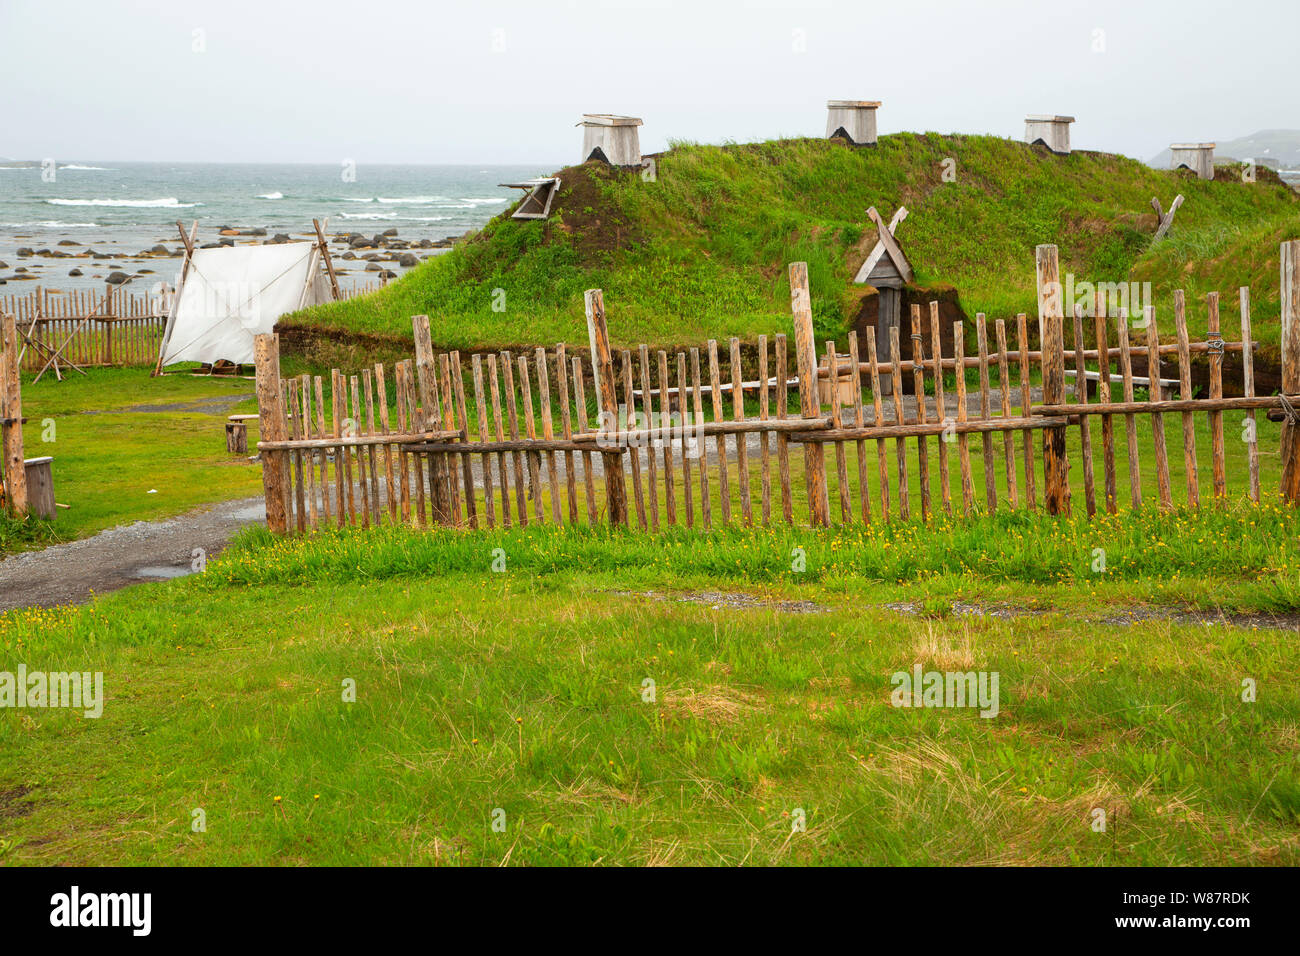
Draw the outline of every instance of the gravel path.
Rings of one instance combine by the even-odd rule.
[[[144,581],[169,579],[189,573],[196,549],[201,549],[208,558],[220,551],[239,528],[264,521],[265,513],[262,497],[225,502],[162,521],[141,521],[107,530],[92,537],[50,547],[41,551],[21,553],[0,562],[0,611],[32,606],[49,607],[86,602],[92,596]]]

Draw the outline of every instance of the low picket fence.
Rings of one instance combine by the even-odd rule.
[[[1175,507],[1165,416],[1179,416],[1188,506],[1203,503],[1194,416],[1208,415],[1211,498],[1228,501],[1224,412],[1243,412],[1248,498],[1261,500],[1256,414],[1282,422],[1282,495],[1300,503],[1300,278],[1300,241],[1282,246],[1283,395],[1255,395],[1249,289],[1240,289],[1240,341],[1223,339],[1217,294],[1205,301],[1208,333],[1203,341],[1189,341],[1183,293],[1174,295],[1174,337],[1163,336],[1151,305],[1138,317],[1108,313],[1105,297],[1064,316],[1055,245],[1037,251],[1041,348],[1031,351],[1027,316],[975,322],[975,354],[967,355],[965,322],[954,322],[951,355],[944,355],[938,304],[912,310],[909,337],[891,329],[889,356],[878,356],[875,336],[867,336],[865,357],[852,333],[843,355],[832,341],[815,348],[805,263],[791,264],[794,362],[786,335],[758,336],[756,350],[732,337],[721,355],[716,341],[680,352],[612,349],[601,290],[586,295],[590,355],[570,355],[565,347],[470,356],[468,375],[474,404],[467,403],[466,370],[457,351],[434,353],[427,316],[414,316],[415,356],[388,370],[379,364],[350,375],[281,377],[276,336],[258,336],[256,367],[268,526],[277,533],[389,521],[482,528],[540,523],[635,525],[644,529],[803,521],[819,526],[932,515],[1040,508],[1048,514],[1068,514],[1073,507],[1069,459],[1078,455],[1086,513],[1145,507],[1138,421],[1152,437],[1157,507]],[[1242,354],[1242,396],[1223,397],[1222,358],[1233,351]],[[1193,395],[1190,366],[1195,355],[1208,356],[1211,383],[1206,397]],[[1147,394],[1139,399],[1132,361],[1138,352],[1147,359]],[[1178,397],[1166,396],[1163,375],[1177,367]],[[1100,417],[1100,449],[1094,448],[1092,418]],[[1067,365],[1074,371],[1073,394],[1067,394]],[[1030,382],[1036,364],[1042,385]]]

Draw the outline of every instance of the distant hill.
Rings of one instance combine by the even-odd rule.
[[[1300,130],[1277,129],[1260,131],[1237,139],[1217,141],[1215,152],[1216,161],[1232,159],[1240,161],[1250,160],[1283,171],[1292,171],[1292,175],[1283,177],[1290,179],[1300,178]],[[1150,160],[1148,164],[1157,169],[1168,169],[1171,158],[1170,150],[1165,149]]]
[[[1158,309],[1169,309],[1173,289],[1184,288],[1192,302],[1217,289],[1225,302],[1235,302],[1237,285],[1252,284],[1257,338],[1266,345],[1278,342],[1278,242],[1300,236],[1300,197],[1265,169],[1253,185],[1232,176],[1204,183],[1188,172],[1160,171],[1125,156],[1079,151],[1065,157],[1000,137],[904,133],[882,136],[875,148],[855,148],[819,138],[717,146],[678,144],[658,156],[655,180],[593,162],[559,171],[560,186],[547,221],[514,221],[507,210],[444,255],[431,259],[374,294],[312,308],[282,319],[281,327],[340,333],[346,342],[364,335],[410,340],[412,314],[429,314],[435,345],[464,350],[587,341],[582,290],[602,287],[615,345],[672,348],[735,335],[747,340],[791,329],[787,263],[807,261],[818,334],[840,342],[861,314],[869,313],[872,291],[851,281],[875,240],[864,211],[874,205],[887,220],[902,203],[911,212],[896,234],[914,267],[921,296],[957,296],[963,314],[1007,318],[1035,312],[1034,247],[1049,241],[1061,246],[1061,270],[1092,283],[1151,279]],[[1166,208],[1179,192],[1186,197],[1168,237],[1152,250],[1156,219],[1149,202],[1156,196]],[[1194,334],[1204,321],[1201,307],[1187,316]]]

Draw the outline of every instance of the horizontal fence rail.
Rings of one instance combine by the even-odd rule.
[[[1070,459],[1082,474],[1083,506],[1089,515],[1121,507],[1121,476],[1128,475],[1127,506],[1174,508],[1165,417],[1177,415],[1182,427],[1187,505],[1202,504],[1193,415],[1209,416],[1209,491],[1216,504],[1227,500],[1223,412],[1242,411],[1251,424],[1244,438],[1250,500],[1260,501],[1257,411],[1284,419],[1284,452],[1300,398],[1254,394],[1249,291],[1240,292],[1241,341],[1222,340],[1217,294],[1207,297],[1207,341],[1189,342],[1183,293],[1174,295],[1174,342],[1162,341],[1156,313],[1107,315],[1105,297],[1065,318],[1054,286],[1055,246],[1039,249],[1043,348],[1030,351],[1028,317],[973,321],[974,354],[968,355],[966,322],[952,323],[953,355],[944,355],[939,303],[912,307],[908,329],[890,329],[888,356],[878,355],[875,335],[866,336],[864,356],[853,332],[843,354],[832,341],[814,353],[806,271],[798,262],[791,267],[794,356],[785,335],[758,336],[756,353],[735,339],[680,351],[611,349],[600,290],[587,293],[591,358],[570,355],[565,347],[472,356],[467,369],[456,351],[434,355],[427,316],[414,317],[415,357],[394,366],[281,381],[276,337],[259,336],[257,370],[268,522],[276,532],[389,521],[485,528],[530,524],[627,524],[646,529],[803,521],[819,527],[912,518],[1024,509],[1063,515],[1071,510]],[[1232,351],[1243,355],[1243,397],[1223,398],[1222,356]],[[1196,399],[1191,386],[1191,356],[1210,356],[1210,395]],[[1135,352],[1145,358],[1150,375],[1145,398],[1136,393]],[[1143,502],[1142,468],[1154,468],[1157,502]],[[1153,462],[1138,454],[1148,435],[1154,446]],[[1093,448],[1092,418],[1100,419],[1100,449]]]

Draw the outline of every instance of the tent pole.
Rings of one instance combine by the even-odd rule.
[[[151,377],[156,377],[162,375],[162,365],[165,352],[171,336],[176,311],[187,274],[196,239],[198,223],[197,219],[193,221],[191,232],[188,236],[182,224],[178,219],[176,225],[185,249],[185,253],[182,265],[180,280],[174,294],[161,342],[157,361]]]
[[[313,218],[313,223],[318,239],[318,247],[322,254],[325,262],[333,293],[334,300],[337,301],[341,298],[340,289],[322,226],[319,220]]]

